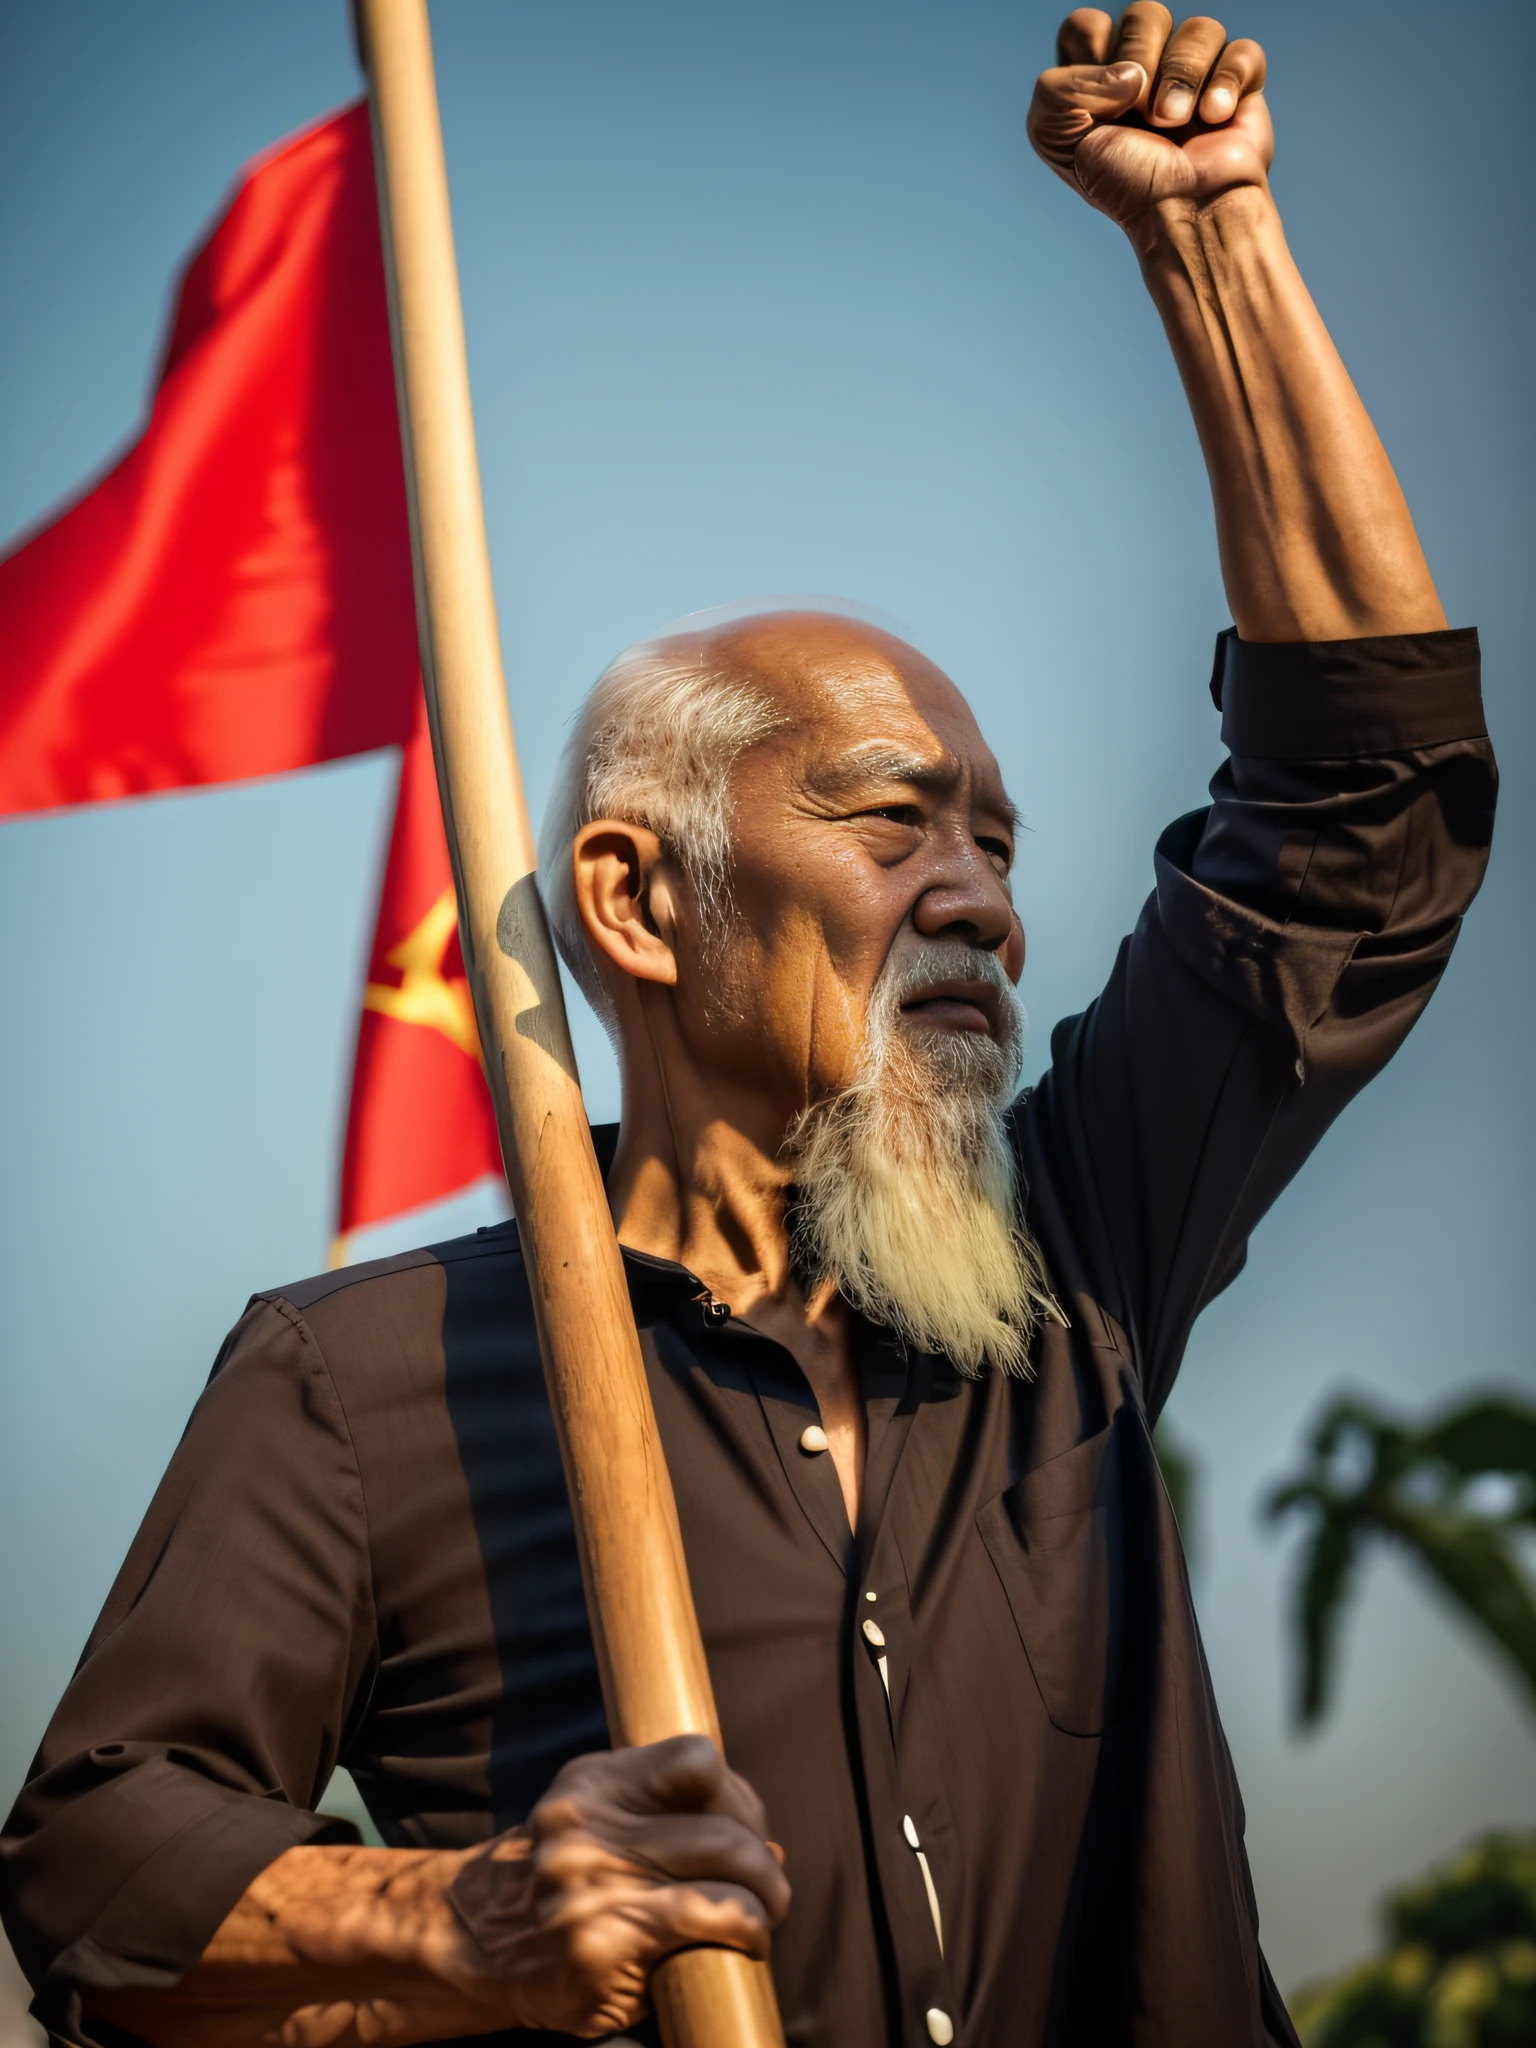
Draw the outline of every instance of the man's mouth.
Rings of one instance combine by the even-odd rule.
[[[902,1017],[920,1027],[992,1035],[995,1030],[998,1002],[998,993],[989,983],[967,980],[956,980],[937,984],[901,1005]]]

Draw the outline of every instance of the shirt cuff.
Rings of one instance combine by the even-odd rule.
[[[1231,628],[1219,635],[1210,688],[1222,716],[1222,739],[1232,754],[1256,759],[1323,760],[1397,753],[1486,735],[1480,688],[1480,654],[1476,628],[1319,642],[1248,643]]]
[[[196,1965],[213,1934],[255,1877],[291,1847],[319,1843],[357,1843],[357,1828],[338,1817],[308,1812],[275,1800],[245,1795],[225,1798],[160,1843],[87,1931],[54,1959],[33,2000],[32,2013],[52,2033],[80,2045],[123,2037],[106,2028],[94,2032],[81,2011],[91,1989],[170,1988]]]

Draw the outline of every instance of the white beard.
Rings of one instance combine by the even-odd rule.
[[[1016,1090],[1022,1061],[1023,1009],[996,956],[953,942],[925,947],[887,966],[875,988],[860,1069],[848,1089],[801,1115],[785,1143],[794,1178],[792,1229],[796,1262],[808,1280],[834,1279],[854,1308],[919,1350],[944,1355],[964,1374],[978,1377],[989,1365],[1012,1375],[1028,1375],[1032,1342],[1041,1317],[1063,1320],[1045,1285],[1040,1258],[1024,1227],[1014,1160],[1003,1115]],[[901,1004],[951,977],[988,981],[1001,995],[1001,1038],[916,1026],[902,1019]]]

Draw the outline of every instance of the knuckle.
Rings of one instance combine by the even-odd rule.
[[[550,1910],[552,1902],[558,1902],[579,1888],[588,1871],[572,1858],[558,1851],[539,1857],[534,1867],[532,1888],[537,1910],[542,1914]]]
[[[708,1736],[696,1733],[678,1736],[656,1745],[657,1761],[669,1782],[674,1802],[685,1804],[708,1796],[716,1789],[724,1774],[724,1765],[718,1749]]]
[[[589,1838],[583,1834],[563,1833],[548,1839],[538,1847],[532,1860],[536,1880],[541,1884],[561,1882],[566,1876],[587,1865],[590,1857]]]
[[[670,1739],[675,1754],[688,1766],[703,1771],[718,1771],[722,1762],[719,1751],[710,1737],[701,1733],[689,1733]]]
[[[1109,15],[1098,9],[1079,8],[1072,11],[1062,22],[1057,35],[1058,58],[1061,63],[1092,61],[1103,52],[1113,31],[1113,24]]]
[[[535,1806],[529,1815],[528,1826],[535,1841],[542,1843],[582,1827],[585,1823],[584,1803],[571,1792],[562,1793],[552,1788]]]

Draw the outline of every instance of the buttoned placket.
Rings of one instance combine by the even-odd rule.
[[[752,1377],[791,1492],[850,1584],[849,1646],[859,1739],[855,1763],[871,1820],[877,1888],[891,1937],[902,2037],[911,2048],[946,2047],[961,2036],[960,2020],[944,1954],[943,1908],[931,1830],[935,1815],[943,1816],[937,1833],[949,1832],[946,1804],[938,1784],[906,1787],[900,1735],[902,1710],[912,1680],[915,1646],[904,1570],[888,1522],[904,1441],[920,1404],[911,1398],[913,1375],[892,1344],[875,1338],[879,1370],[865,1372],[869,1439],[858,1535],[852,1533],[814,1395],[791,1353],[734,1319],[727,1328],[753,1346],[766,1368]],[[713,1325],[710,1333],[725,1336],[727,1325]],[[870,1569],[858,1569],[867,1552]]]
[[[889,1505],[878,1526],[868,1579],[860,1588],[852,1647],[861,1768],[876,1864],[899,1984],[903,2039],[915,2048],[928,2041],[944,2048],[960,2035],[960,2021],[945,1954],[944,1913],[935,1853],[936,1838],[950,1829],[941,1787],[921,1768],[921,1745],[912,1743],[908,1723],[920,1679],[906,1578],[889,1527]]]

